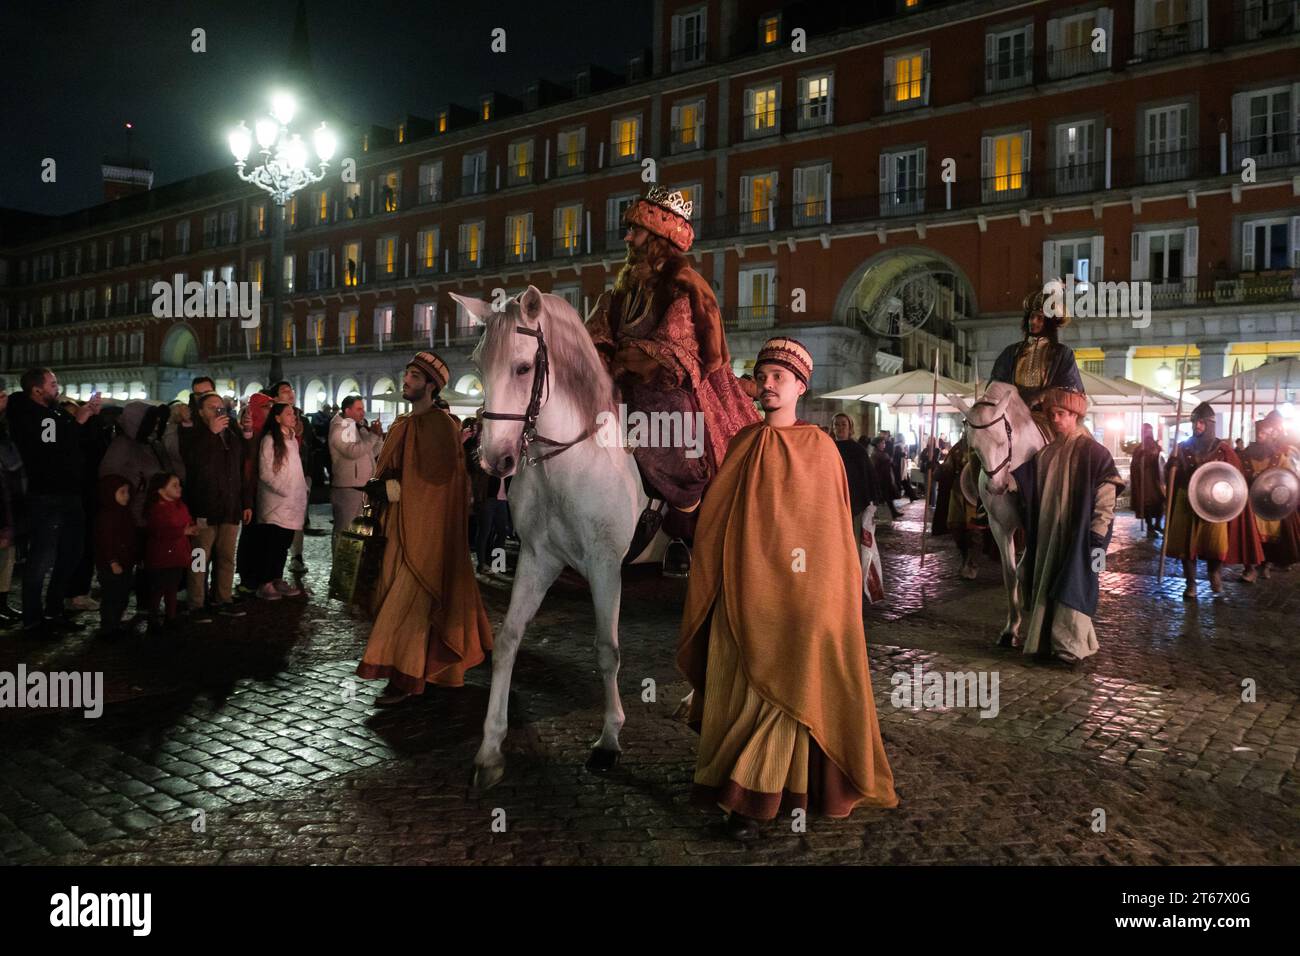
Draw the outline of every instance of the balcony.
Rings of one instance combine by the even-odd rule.
[[[633,164],[640,161],[641,155],[641,140],[639,135],[635,137],[616,140],[611,143],[610,158],[610,166]]]
[[[577,175],[586,171],[586,157],[584,151],[575,149],[564,153],[557,153],[556,159],[555,174],[558,177]]]
[[[795,227],[802,227],[829,223],[829,206],[824,198],[808,197],[797,201],[792,209],[792,222]]]
[[[778,309],[774,304],[731,307],[724,312],[724,328],[728,331],[760,330],[773,328],[777,323]]]
[[[782,131],[781,126],[781,110],[779,106],[774,106],[770,108],[743,113],[741,131],[741,138],[747,141],[755,140],[779,135]]]
[[[507,264],[515,264],[536,261],[536,244],[527,240],[521,240],[516,242],[509,243],[502,251],[500,261]]]
[[[1232,168],[1240,170],[1243,159],[1254,159],[1257,168],[1270,168],[1300,163],[1300,132],[1289,132],[1284,131],[1250,136],[1248,140],[1232,143]]]
[[[1098,190],[1104,186],[1105,162],[1068,162],[1050,170],[1048,179],[1054,194],[1061,195]]]
[[[700,150],[703,146],[704,125],[700,122],[692,125],[671,128],[670,153],[677,154]]]
[[[708,47],[706,42],[699,41],[682,46],[670,50],[669,64],[671,73],[693,68],[704,65],[708,58]]]
[[[1149,184],[1176,181],[1189,178],[1198,167],[1199,148],[1188,147],[1175,150],[1153,151],[1135,158],[1138,181]]]
[[[833,97],[822,96],[814,99],[802,101],[797,105],[796,126],[798,130],[803,130],[820,128],[832,125],[833,107]]]
[[[516,161],[506,166],[506,186],[512,186],[524,185],[533,183],[535,164],[531,159],[523,162]]]
[[[923,76],[907,81],[886,83],[884,89],[884,109],[887,114],[927,106],[929,102],[930,81],[931,75],[927,71]]]
[[[1091,43],[1076,46],[1047,50],[1043,64],[1045,76],[1052,81],[1104,71],[1108,69],[1108,53],[1098,53],[1093,51]]]
[[[1278,38],[1300,32],[1300,0],[1238,0],[1233,10],[1233,42],[1245,42]]]
[[[423,182],[418,185],[416,202],[419,204],[427,204],[441,201],[441,180],[430,182]]]
[[[1197,291],[1198,299],[1212,298],[1214,304],[1246,304],[1269,303],[1300,300],[1300,269],[1281,269],[1251,272],[1242,272],[1228,276],[1217,274],[1208,275],[1205,282],[1199,285]]]
[[[1133,40],[1134,59],[1140,62],[1156,61],[1187,54],[1205,47],[1203,25],[1201,20],[1197,19],[1167,25],[1135,33]]]
[[[552,238],[549,257],[543,252],[539,253],[539,258],[561,257],[572,257],[586,253],[586,240],[583,232],[579,230],[572,233],[557,235]]]
[[[880,215],[884,217],[917,215],[925,211],[926,191],[925,187],[903,187],[890,190],[880,195]]]
[[[460,193],[461,197],[486,194],[487,190],[487,174],[485,170],[461,176],[461,184]]]
[[[399,189],[393,185],[385,183],[379,191],[378,200],[378,211],[381,213],[391,213],[399,211],[400,204],[399,199]]]
[[[1034,75],[1032,55],[1026,52],[999,55],[985,61],[984,68],[984,87],[986,94],[1025,87],[1032,84]]]

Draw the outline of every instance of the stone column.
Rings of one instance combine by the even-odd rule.
[[[1136,347],[1128,346],[1109,346],[1103,348],[1104,357],[1103,372],[1104,376],[1110,378],[1131,378],[1131,359]]]
[[[1229,343],[1221,342],[1215,342],[1197,343],[1200,356],[1200,374],[1199,381],[1204,382],[1222,378],[1227,374],[1226,359]]]

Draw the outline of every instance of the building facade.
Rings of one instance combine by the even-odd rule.
[[[817,366],[802,417],[825,422],[840,406],[815,395],[940,358],[940,372],[963,380],[986,375],[997,352],[1020,336],[1022,298],[1051,277],[1149,283],[1151,314],[1077,319],[1063,335],[1086,369],[1176,391],[1185,354],[1188,385],[1300,351],[1300,3],[1268,0],[1182,0],[897,2],[858,5],[854,11],[752,0],[657,0],[651,44],[621,78],[591,66],[566,85],[540,80],[517,98],[489,91],[472,108],[451,103],[359,132],[348,147],[325,181],[298,194],[286,213],[284,366],[308,411],[348,394],[391,395],[410,351],[433,344],[448,359],[458,391],[476,394],[469,354],[478,333],[446,293],[513,294],[533,284],[585,310],[613,282],[624,256],[621,212],[653,180],[685,191],[696,207],[695,266],[716,289],[739,372],[775,328],[806,342]],[[0,363],[10,376],[35,363],[54,367],[72,392],[174,398],[201,372],[241,397],[266,383],[269,326],[244,331],[236,318],[154,319],[150,289],[155,281],[269,280],[268,200],[239,182],[232,168],[7,233],[0,246]]]

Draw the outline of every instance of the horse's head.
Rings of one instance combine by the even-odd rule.
[[[594,420],[598,412],[611,405],[610,381],[578,314],[565,299],[530,286],[498,311],[488,302],[452,294],[454,298],[487,327],[471,357],[480,371],[484,392],[484,410],[480,432],[480,463],[487,472],[501,478],[514,472],[524,454],[524,431],[552,407],[547,428],[563,438]]]
[[[535,335],[520,333],[519,329],[539,330],[542,310],[542,294],[532,285],[516,298],[507,300],[498,312],[491,302],[451,293],[453,299],[462,305],[474,321],[484,324],[486,328],[471,357],[479,371],[483,387],[484,414],[479,432],[479,456],[482,467],[491,475],[502,477],[512,474],[518,465],[526,414],[531,399],[538,340]],[[515,416],[502,419],[496,415]]]
[[[977,454],[988,477],[988,487],[994,493],[999,494],[1012,490],[1013,484],[1011,475],[1012,441],[1013,424],[1009,415],[1013,398],[1018,395],[1016,388],[1008,383],[994,382],[989,384],[982,398],[969,405],[956,398],[950,399],[964,409],[967,428],[968,444]]]

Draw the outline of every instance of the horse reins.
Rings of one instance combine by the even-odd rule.
[[[534,357],[533,381],[528,405],[524,413],[501,413],[484,411],[481,416],[485,419],[523,422],[520,447],[521,458],[531,464],[536,464],[554,457],[587,439],[595,430],[595,426],[590,426],[571,442],[559,442],[539,434],[536,429],[536,421],[541,409],[544,389],[549,397],[549,358],[544,336],[539,324],[538,329],[516,326],[517,333],[536,337],[538,345]],[[529,452],[529,446],[534,443],[552,446],[554,450],[534,457]]]
[[[966,422],[969,427],[980,430],[990,427],[1000,422],[1004,425],[1007,438],[1008,448],[1007,456],[999,466],[991,471],[985,469],[987,474],[992,477],[1009,465],[1013,455],[1012,438],[1012,427],[1004,411],[1000,416],[985,424],[977,424],[972,422],[967,417]],[[997,407],[997,403],[986,401],[975,401],[971,407]]]

